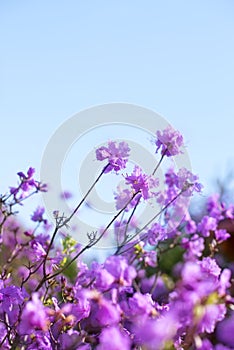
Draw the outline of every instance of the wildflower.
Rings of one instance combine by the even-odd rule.
[[[42,207],[38,207],[34,212],[32,216],[31,215],[31,220],[35,222],[40,222],[38,223],[43,222],[45,225],[47,222],[47,220],[43,218],[43,213],[44,215],[45,209]]]
[[[96,156],[97,160],[102,161],[106,159],[107,159],[109,163],[106,169],[105,168],[105,173],[107,173],[113,170],[118,171],[126,167],[127,159],[129,155],[130,149],[127,143],[123,141],[118,144],[116,142],[110,141],[108,143],[108,147],[104,146],[101,147],[96,150]]]
[[[157,147],[156,152],[156,154],[161,147],[161,154],[170,157],[170,156],[174,156],[178,154],[183,153],[181,149],[183,145],[183,138],[179,131],[175,131],[171,126],[168,126],[167,128],[162,131],[157,131],[156,136],[157,136],[156,145]]]
[[[135,165],[133,173],[130,176],[126,176],[126,183],[131,185],[135,192],[135,193],[140,192],[145,200],[146,199],[147,199],[151,197],[151,196],[155,194],[150,190],[155,187],[159,185],[158,179],[156,179],[143,173],[141,168]]]

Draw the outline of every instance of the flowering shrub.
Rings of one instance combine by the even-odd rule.
[[[22,205],[27,198],[38,192],[45,191],[47,187],[34,179],[34,168],[29,168],[27,174],[18,172],[19,183],[0,198],[1,257],[0,276],[0,349],[84,349],[110,350],[205,349],[234,349],[233,337],[234,321],[231,266],[219,252],[219,248],[231,236],[220,223],[234,218],[234,208],[219,202],[218,197],[208,199],[206,214],[197,222],[192,219],[188,210],[188,198],[202,189],[197,177],[188,170],[183,168],[176,172],[170,167],[165,174],[163,190],[159,190],[160,181],[157,177],[157,171],[164,158],[175,156],[183,151],[183,139],[180,133],[169,128],[156,133],[156,153],[160,152],[160,161],[153,168],[151,174],[146,174],[136,165],[131,175],[124,173],[130,152],[128,145],[124,142],[117,143],[112,141],[96,150],[96,160],[106,162],[101,173],[82,200],[71,213],[69,217],[63,217],[55,207],[54,216],[55,220],[53,232],[45,217],[44,208],[39,207],[33,212],[31,219],[35,226],[33,230],[26,230],[19,225],[14,207]],[[98,232],[88,232],[89,243],[83,247],[68,234],[64,234],[65,229],[69,230],[69,223],[102,176],[107,176],[110,171],[124,176],[126,187],[117,187],[115,197],[117,213],[107,226]],[[111,226],[114,230],[116,250],[102,263],[95,261],[88,265],[82,258],[82,254],[105,238]],[[136,218],[137,208],[150,200],[159,209],[149,221],[143,225]],[[62,234],[62,246],[56,244],[56,237]]]

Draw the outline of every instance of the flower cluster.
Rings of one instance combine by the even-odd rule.
[[[1,196],[0,217],[1,238],[0,243],[0,349],[33,350],[37,349],[54,350],[143,350],[185,349],[216,350],[233,349],[234,307],[232,274],[234,269],[224,250],[231,237],[229,228],[234,219],[234,206],[227,206],[214,196],[208,199],[206,210],[200,218],[192,218],[188,209],[188,198],[202,189],[196,176],[184,168],[175,171],[169,168],[161,186],[157,174],[158,164],[152,174],[146,174],[136,165],[131,175],[121,174],[126,184],[116,189],[115,195],[117,213],[104,229],[88,234],[89,242],[83,247],[70,236],[68,224],[84,201],[83,199],[66,219],[56,208],[54,228],[48,224],[44,208],[38,207],[31,215],[32,228],[24,229],[13,209],[34,192],[45,191],[46,187],[34,179],[34,169],[30,168],[26,174],[19,172],[19,186],[11,187],[8,195]],[[109,161],[84,198],[88,196],[94,185],[111,171],[118,173],[125,168],[130,150],[125,142],[111,142],[96,150],[97,161]],[[161,149],[162,158],[180,154],[183,141],[182,135],[170,128],[157,132],[157,151]],[[106,238],[111,227],[114,233],[113,244],[117,248],[103,261],[85,259],[85,251]],[[158,208],[148,222],[142,224],[136,210],[150,201],[151,206]],[[55,240],[59,235],[61,239],[61,245]]]

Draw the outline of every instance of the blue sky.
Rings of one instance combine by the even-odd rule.
[[[50,0],[31,1],[3,0],[0,3],[0,25],[1,41],[0,70],[1,162],[1,192],[16,181],[15,173],[20,170],[26,170],[30,164],[39,170],[42,156],[47,143],[53,133],[67,118],[83,109],[99,104],[114,102],[127,102],[143,106],[153,110],[164,116],[172,125],[183,133],[194,170],[198,174],[205,185],[210,186],[212,181],[234,165],[233,148],[234,112],[233,95],[234,73],[234,4],[232,0],[150,1],[80,1],[70,0],[66,1]]]

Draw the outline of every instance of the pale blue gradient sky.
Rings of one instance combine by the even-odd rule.
[[[154,110],[165,117],[172,125],[183,133],[195,173],[199,173],[203,183],[210,184],[213,178],[225,172],[227,165],[234,168],[234,105],[233,101],[234,69],[234,4],[233,0],[151,1],[107,1],[44,0],[36,1],[0,0],[1,64],[0,83],[1,149],[1,177],[0,192],[4,191],[9,184],[14,184],[16,180],[15,173],[20,170],[26,170],[29,165],[35,166],[39,171],[42,154],[50,137],[57,127],[71,115],[90,106],[111,102],[127,102],[140,105]]]

